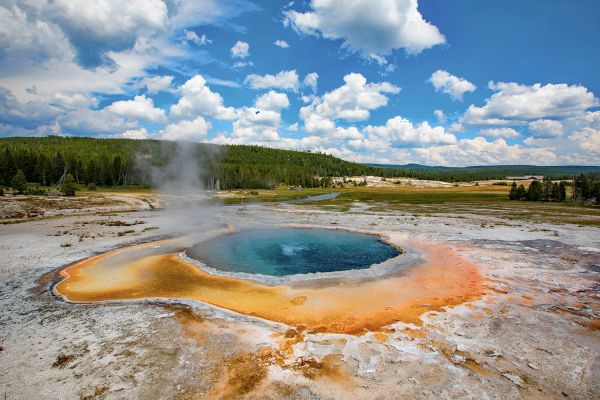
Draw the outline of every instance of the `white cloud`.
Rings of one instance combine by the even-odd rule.
[[[96,2],[90,2],[86,0],[55,0],[44,7],[44,11],[51,21],[55,21],[67,35],[77,51],[77,59],[82,65],[94,67],[106,63],[101,54],[112,51],[120,51],[133,47],[139,38],[147,38],[166,31],[168,23],[168,12],[167,5],[161,0],[142,0],[123,2],[106,1]]]
[[[158,0],[138,0],[127,2],[111,1],[59,0],[50,2],[45,0],[7,0],[0,3],[0,71],[0,86],[7,88],[20,100],[32,100],[33,96],[27,89],[33,86],[37,87],[39,97],[52,98],[56,92],[65,92],[121,94],[130,88],[129,84],[145,75],[148,68],[160,65],[167,65],[191,55],[189,46],[172,41],[173,36],[180,36],[183,28],[214,23],[218,24],[256,7],[250,3],[241,3],[236,0],[178,0],[174,1]],[[203,53],[194,55],[196,60],[203,62],[211,57]]]
[[[561,136],[563,133],[563,127],[560,121],[544,119],[533,121],[528,124],[529,130],[533,132],[535,138],[555,138]]]
[[[443,124],[447,121],[445,113],[444,114],[443,110],[437,109],[435,111],[434,109],[434,114],[437,119],[439,123]]]
[[[57,106],[65,110],[71,110],[92,107],[98,105],[97,99],[84,94],[78,93],[68,93],[58,92],[54,94],[53,98],[50,102],[51,105]]]
[[[260,89],[275,88],[285,90],[298,91],[300,84],[298,75],[295,69],[290,71],[281,71],[275,75],[267,74],[263,76],[255,74],[250,74],[245,78],[244,83],[248,85],[253,89]]]
[[[122,133],[121,136],[128,139],[135,139],[140,140],[149,138],[148,137],[148,133],[146,129],[145,128],[141,128],[141,129],[132,130],[128,130]]]
[[[243,59],[249,56],[249,44],[245,42],[241,41],[237,41],[234,45],[230,50],[232,59],[233,58],[238,58]]]
[[[55,119],[61,111],[55,107],[53,107],[42,101],[30,101],[22,102],[17,99],[11,91],[0,87],[0,122],[12,125],[19,125],[29,129],[38,125],[49,123]]]
[[[307,74],[304,79],[303,82],[304,85],[310,87],[314,95],[315,93],[316,95],[319,75],[316,72],[312,72]]]
[[[122,116],[141,119],[153,122],[160,122],[166,120],[165,111],[159,108],[155,108],[152,99],[147,97],[144,94],[139,96],[135,96],[133,100],[117,101],[106,107],[105,109],[115,114]]]
[[[225,20],[233,18],[245,12],[256,10],[257,8],[253,3],[234,0],[178,0],[169,2],[176,6],[171,21],[171,25],[176,29],[183,27],[198,26],[212,24],[218,24]]]
[[[373,54],[380,55],[387,55],[394,49],[404,48],[408,54],[417,54],[426,49],[445,42],[445,38],[435,26],[424,20],[418,9],[418,0],[354,0],[350,2],[342,0],[312,0],[310,4],[311,10],[307,12],[285,11],[285,19],[284,24],[292,26],[296,31],[311,35],[320,35],[327,39],[336,40],[343,39],[343,46],[353,51],[359,52],[363,57],[368,58]]]
[[[463,78],[458,77],[443,70],[438,70],[433,73],[429,79],[437,92],[441,91],[450,95],[452,99],[461,101],[465,92],[472,92],[476,90],[476,86],[470,82]]]
[[[360,121],[368,119],[372,110],[387,105],[388,99],[385,93],[398,93],[400,89],[388,82],[376,83],[367,83],[366,78],[359,73],[351,73],[344,77],[345,85],[326,93],[321,97],[314,97],[309,105],[301,108],[300,115],[304,122],[306,131],[312,133],[319,132],[324,133],[335,129],[335,120]]]
[[[452,134],[446,132],[444,128],[440,126],[432,127],[426,121],[414,126],[410,121],[398,116],[388,120],[385,126],[368,126],[363,130],[366,135],[366,139],[372,143],[381,145],[384,149],[390,146],[401,148],[409,148],[422,147],[434,145],[448,144],[452,144],[456,143],[456,137]]]
[[[551,165],[557,163],[557,157],[551,149],[546,148],[526,147],[516,144],[511,146],[507,144],[505,140],[501,138],[493,141],[488,141],[482,137],[476,137],[472,139],[461,139],[455,145],[439,146],[435,146],[420,148],[414,150],[414,156],[423,163],[430,165],[450,165],[454,166],[473,165],[521,164]]]
[[[500,128],[490,128],[479,130],[479,134],[490,137],[495,138],[515,138],[520,136],[519,132],[511,128],[504,127]]]
[[[261,111],[269,110],[270,111],[279,111],[286,108],[290,106],[289,100],[286,94],[282,93],[278,93],[271,90],[258,98],[256,101],[256,108]]]
[[[274,45],[279,47],[282,48],[286,49],[290,47],[289,45],[286,41],[282,40],[276,40],[274,43]]]
[[[162,139],[176,141],[199,141],[205,138],[209,129],[212,127],[211,123],[207,121],[199,116],[193,120],[184,120],[167,125],[164,130],[159,133],[158,137]]]
[[[576,115],[600,104],[591,91],[581,85],[553,84],[542,85],[538,83],[531,86],[522,85],[517,83],[499,83],[489,82],[489,88],[497,92],[487,99],[485,105],[481,107],[471,105],[465,113],[462,120],[466,123],[476,125],[504,125],[525,122],[538,119],[557,118],[564,118]]]
[[[223,86],[228,87],[234,88],[238,88],[242,87],[240,83],[237,82],[232,80],[228,80],[211,77],[206,76],[205,78],[207,82],[213,85]]]
[[[83,135],[91,135],[95,134],[106,135],[112,135],[121,133],[125,131],[139,128],[137,121],[131,120],[127,120],[105,109],[99,110],[92,110],[85,108],[71,111],[61,116],[57,119],[57,123],[60,127],[60,132],[64,134]]]
[[[230,119],[234,110],[223,106],[223,99],[219,93],[211,91],[206,84],[206,80],[200,75],[196,75],[183,84],[178,90],[182,95],[178,102],[170,107],[170,111],[171,115],[177,117],[193,117],[198,115],[215,117],[221,119]]]
[[[215,143],[226,144],[251,144],[266,145],[272,147],[285,147],[283,143],[290,143],[286,140],[282,140],[279,135],[279,130],[281,126],[281,111],[289,106],[289,100],[286,94],[270,91],[257,98],[253,107],[244,107],[240,108],[235,111],[235,119],[232,125],[232,131],[230,135],[222,133],[211,141]]]
[[[254,107],[246,107],[237,110],[237,118],[233,124],[232,137],[241,138],[246,141],[252,140],[273,146],[272,142],[276,142],[280,140],[278,129],[281,127],[281,110],[289,106],[289,101],[286,94],[269,91],[257,99]]]
[[[279,135],[278,130],[281,123],[281,116],[279,112],[269,110],[263,111],[251,107],[238,110],[238,118],[233,122],[232,136],[264,141],[275,141],[279,139]]]
[[[40,20],[31,21],[25,10],[17,5],[10,7],[0,7],[0,46],[2,53],[0,64],[4,74],[9,70],[18,70],[25,65],[32,63],[47,62],[51,60],[73,59],[75,52],[70,42],[59,26],[49,21]]]
[[[212,43],[212,40],[208,39],[206,35],[204,34],[203,33],[200,37],[195,31],[184,30],[185,38],[187,41],[191,41],[199,46],[203,46]]]
[[[137,87],[146,87],[148,94],[154,94],[163,91],[169,91],[173,80],[173,76],[156,76],[149,78],[150,77],[145,77],[138,83]]]
[[[587,155],[587,160],[586,164],[594,163],[598,163],[600,156],[600,130],[591,128],[585,128],[581,130],[573,133],[569,136],[579,147],[582,152]]]
[[[254,63],[251,61],[238,61],[233,64],[234,69],[235,68],[241,68],[245,67],[254,66]]]

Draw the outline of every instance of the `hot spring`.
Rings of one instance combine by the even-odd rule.
[[[482,279],[477,266],[447,248],[402,237],[403,254],[378,236],[336,229],[279,227],[243,230],[227,234],[222,230],[209,231],[201,238],[197,236],[182,237],[130,246],[88,258],[67,267],[60,272],[61,280],[52,288],[55,294],[71,302],[97,302],[147,299],[203,303],[245,315],[294,326],[301,326],[311,332],[325,332],[359,334],[369,330],[374,331],[398,321],[420,325],[423,313],[478,298],[482,293]],[[396,244],[401,237],[390,235],[390,242]]]
[[[279,277],[290,275],[333,272],[364,269],[399,255],[400,251],[376,236],[342,230],[309,228],[270,228],[268,229],[249,229],[217,237],[194,246],[187,250],[187,256],[201,262],[214,269],[231,273],[259,274]]]

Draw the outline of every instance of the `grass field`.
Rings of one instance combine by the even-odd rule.
[[[411,215],[428,216],[452,215],[457,216],[492,216],[507,222],[525,220],[540,223],[551,223],[560,224],[569,223],[584,226],[600,226],[600,207],[569,202],[558,203],[544,202],[512,201],[508,199],[509,186],[482,185],[480,186],[462,186],[447,188],[424,188],[402,187],[381,188],[359,187],[328,189],[323,188],[295,190],[282,188],[271,190],[257,190],[253,196],[248,190],[227,192],[231,197],[224,199],[225,204],[234,204],[243,202],[264,202],[283,201],[317,195],[334,191],[342,193],[335,199],[305,203],[301,205],[320,207],[343,212],[353,211],[355,207],[364,209],[366,205],[369,212],[392,212]]]

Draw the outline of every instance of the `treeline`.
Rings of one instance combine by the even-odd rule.
[[[523,184],[517,186],[516,182],[512,183],[509,193],[509,200],[515,200],[542,201],[554,201],[558,202],[565,201],[567,197],[567,183],[563,181],[557,182],[553,182],[551,178],[545,177],[542,182],[536,180],[532,181],[528,188],[526,190]]]
[[[586,202],[595,202],[600,205],[600,173],[590,173],[588,174],[581,174],[574,179],[573,184],[573,198],[575,201]]]
[[[554,180],[570,180],[577,175],[584,173],[600,172],[600,167],[596,166],[549,166],[515,165],[474,166],[464,167],[452,167],[430,166],[417,164],[397,165],[387,165],[371,164],[369,165],[383,170],[381,175],[386,177],[403,176],[417,179],[434,180],[449,182],[464,182],[482,180],[494,180],[505,179],[510,176],[540,175],[551,178]]]
[[[584,203],[593,203],[600,204],[600,173],[589,173],[585,174],[580,174],[571,182],[554,182],[547,176],[542,182],[534,180],[526,190],[523,184],[517,186],[516,182],[513,182],[509,193],[509,200],[516,200],[543,201],[563,201],[567,200],[567,186],[572,186],[572,193],[571,200]]]
[[[78,184],[93,185],[140,185],[151,186],[156,183],[156,170],[169,169],[170,164],[176,164],[171,178],[177,179],[179,175],[191,172],[197,174],[204,187],[225,189],[248,188],[270,188],[280,184],[308,187],[329,186],[332,176],[354,176],[374,173],[373,168],[360,164],[348,162],[329,155],[238,145],[225,146],[191,143],[183,145],[168,141],[113,139],[71,138],[53,136],[42,138],[0,138],[0,186],[9,186],[18,170],[22,171],[28,181],[44,186],[55,185],[67,170]],[[185,164],[177,165],[183,156],[187,159]]]
[[[99,139],[79,137],[69,138],[52,136],[41,138],[0,138],[0,186],[9,186],[20,168],[28,182],[48,187],[56,184],[67,169],[77,185],[137,185],[152,186],[157,183],[156,172],[161,169],[167,170],[176,161],[185,159],[186,163],[172,171],[169,179],[178,179],[180,175],[194,171],[205,188],[235,189],[242,188],[271,188],[279,184],[307,187],[330,186],[333,176],[349,176],[372,175],[388,178],[403,177],[451,182],[493,179],[504,179],[510,175],[539,174],[555,179],[571,179],[580,172],[600,171],[600,167],[577,167],[491,166],[456,168],[442,167],[431,167],[415,164],[400,166],[369,165],[350,162],[325,154],[283,150],[255,146],[233,145],[225,146],[197,143],[188,143],[183,146],[173,142],[151,140]],[[588,198],[588,193],[594,193],[594,178],[588,178],[588,183],[582,182],[581,198]]]

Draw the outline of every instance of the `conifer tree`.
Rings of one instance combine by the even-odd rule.
[[[12,188],[18,192],[16,193],[24,193],[27,189],[27,179],[24,173],[21,169],[18,169],[16,173],[13,177],[11,183]]]
[[[559,201],[560,195],[559,184],[555,182],[554,182],[552,186],[551,195],[551,197],[550,195],[552,201]]]
[[[527,194],[526,190],[523,185],[524,184],[520,184],[517,190],[517,200],[525,200],[527,196]]]
[[[541,201],[543,198],[543,190],[542,185],[539,181],[535,180],[533,180],[530,185],[527,191],[527,200],[534,201]]]
[[[553,200],[552,199],[552,189],[553,185],[552,181],[549,177],[545,176],[543,180],[542,187],[542,200],[547,201]]]
[[[559,184],[559,192],[558,201],[565,201],[567,196],[566,189],[566,183],[563,181],[562,180]]]
[[[509,194],[509,199],[512,200],[518,200],[518,190],[516,182],[513,181]]]

